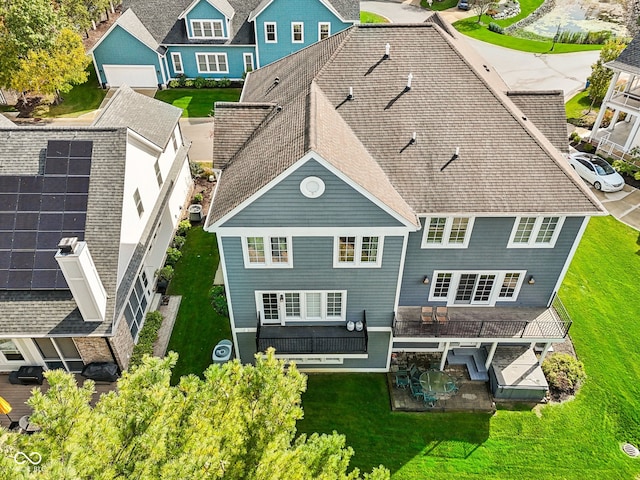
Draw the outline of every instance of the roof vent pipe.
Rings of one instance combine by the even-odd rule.
[[[414,131],[411,138],[410,143],[411,144],[415,144],[417,140],[417,132]]]
[[[390,45],[388,42],[385,46],[385,53],[384,57],[385,59],[389,59],[390,57]]]
[[[406,89],[407,91],[411,89],[412,80],[413,76],[412,73],[409,73],[407,78],[407,82]]]
[[[347,100],[352,100],[354,99],[353,88],[354,87],[349,87],[349,92],[347,98]]]

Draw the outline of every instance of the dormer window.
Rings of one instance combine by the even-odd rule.
[[[191,26],[192,34],[191,38],[200,39],[214,39],[225,38],[222,20],[191,20]]]

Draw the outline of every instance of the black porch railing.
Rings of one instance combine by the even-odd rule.
[[[423,323],[418,315],[414,318],[407,318],[405,314],[402,318],[395,317],[393,324],[394,337],[433,337],[456,338],[529,338],[558,339],[565,338],[571,326],[572,321],[560,299],[556,296],[550,309],[538,309],[537,314],[527,317],[526,313],[518,313],[518,309],[509,309],[501,307],[489,307],[482,310],[477,319],[469,319],[467,315],[455,315],[463,310],[450,309],[450,319],[445,322]],[[505,316],[504,311],[515,312],[511,318],[492,319],[493,316]],[[495,314],[500,311],[500,315]]]
[[[345,325],[333,325],[319,326],[313,325],[297,326],[261,325],[259,315],[256,335],[256,351],[263,351],[272,346],[279,354],[329,354],[366,353],[368,346],[368,336],[365,311],[363,313],[363,331],[348,331]]]

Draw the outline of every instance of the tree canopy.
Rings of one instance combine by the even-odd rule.
[[[589,88],[588,90],[589,96],[593,103],[601,103],[604,99],[613,75],[613,71],[605,66],[605,63],[615,60],[626,47],[625,43],[622,39],[616,38],[607,41],[603,46],[600,52],[600,56],[596,63],[592,65],[592,72],[588,79],[589,81]]]
[[[204,380],[192,375],[182,378],[177,386],[170,385],[171,372],[178,355],[171,353],[164,360],[146,356],[141,365],[122,375],[116,390],[102,395],[94,407],[89,404],[95,386],[90,380],[78,388],[73,375],[57,370],[45,373],[51,388],[43,394],[37,389],[27,403],[35,410],[30,421],[42,427],[42,431],[30,436],[9,432],[0,437],[0,470],[13,478],[87,478],[98,479],[131,478],[150,479],[219,478],[245,480],[300,479],[361,479],[358,469],[348,472],[353,450],[345,445],[345,438],[337,433],[296,437],[296,421],[302,418],[301,395],[306,388],[306,377],[293,366],[286,367],[270,350],[265,358],[258,356],[255,365],[242,365],[237,360],[223,365],[212,365],[204,372]],[[36,471],[17,464],[10,452],[40,453],[42,460]],[[389,479],[389,471],[380,467],[363,476],[366,480]]]

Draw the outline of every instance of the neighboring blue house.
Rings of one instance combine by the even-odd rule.
[[[91,50],[96,70],[101,84],[116,87],[124,84],[135,87],[162,87],[180,75],[191,77],[242,79],[245,73],[284,57],[359,22],[359,4],[357,0],[180,0],[168,2],[156,0],[124,0],[123,5],[124,13]]]
[[[561,155],[567,148],[562,92],[509,92],[497,73],[485,66],[463,39],[435,14],[424,25],[358,25],[247,75],[240,103],[217,103],[214,139],[214,167],[221,169],[205,229],[217,235],[236,353],[243,362],[251,362],[255,353],[273,345],[278,356],[295,361],[307,370],[388,371],[393,352],[432,352],[439,355],[441,368],[461,352],[480,359],[478,367],[489,368],[502,345],[538,346],[542,360],[553,344],[564,341],[571,323],[556,295],[590,216],[605,214],[603,208]]]

